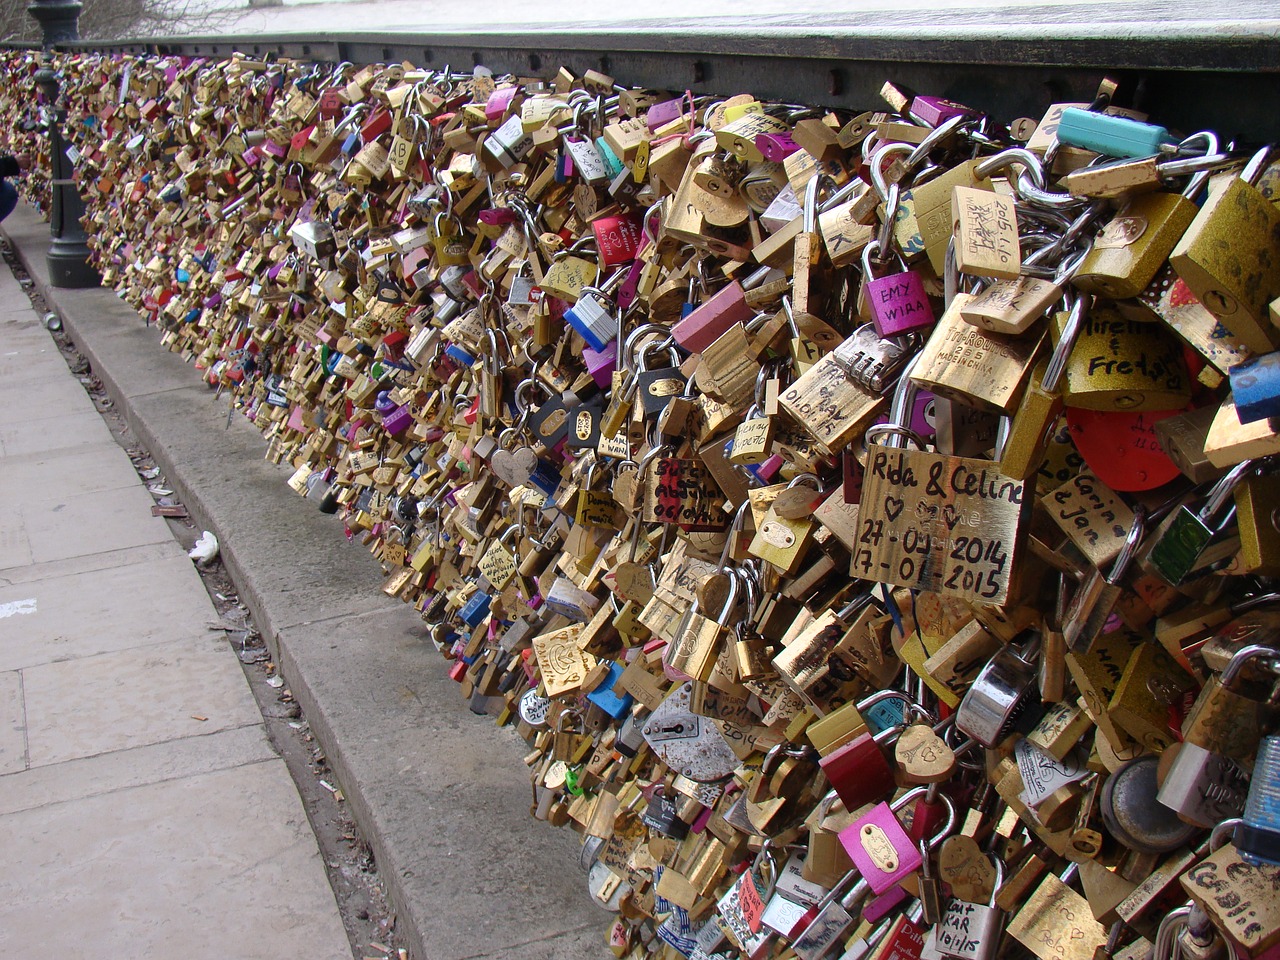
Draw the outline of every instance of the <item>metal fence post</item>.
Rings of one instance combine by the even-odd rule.
[[[52,286],[60,288],[81,288],[98,286],[101,278],[88,261],[89,253],[81,220],[84,213],[83,201],[72,178],[72,164],[66,153],[67,145],[62,132],[68,111],[58,103],[59,86],[56,72],[46,65],[35,74],[35,82],[51,112],[49,124],[52,188],[50,227],[52,242],[47,258]],[[82,4],[77,0],[37,0],[28,4],[28,12],[41,23],[43,34],[42,47],[49,52],[55,45],[78,40],[78,18]]]

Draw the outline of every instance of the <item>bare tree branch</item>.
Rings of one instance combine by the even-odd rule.
[[[111,40],[176,33],[207,32],[213,33],[225,26],[241,11],[212,5],[209,0],[85,0],[79,20],[80,36],[88,40]],[[19,42],[40,42],[41,36],[39,24],[27,12],[28,0],[0,0],[0,41]]]

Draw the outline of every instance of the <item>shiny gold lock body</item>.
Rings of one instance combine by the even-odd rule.
[[[1197,206],[1179,193],[1157,192],[1136,196],[1108,223],[1094,243],[1072,280],[1075,286],[1085,291],[1115,299],[1135,297],[1149,285],[1197,214]]]
[[[1125,318],[1111,307],[1092,310],[1084,319],[1081,331],[1071,350],[1063,383],[1063,395],[1066,406],[1099,411],[1155,411],[1175,409],[1185,406],[1190,401],[1191,381],[1180,342],[1160,324],[1136,322]],[[1054,316],[1054,326],[1060,334],[1067,315],[1059,313]]]
[[[1172,251],[1169,259],[1174,269],[1208,311],[1258,352],[1267,352],[1280,336],[1267,320],[1268,304],[1280,294],[1280,210],[1249,182],[1265,168],[1266,150],[1256,155],[1240,176],[1218,187],[1210,195]],[[1254,346],[1258,337],[1268,346]]]

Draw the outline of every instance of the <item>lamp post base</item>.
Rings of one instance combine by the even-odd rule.
[[[85,243],[55,237],[46,256],[51,286],[64,289],[80,289],[101,286],[101,277],[97,271],[89,262],[89,250]]]

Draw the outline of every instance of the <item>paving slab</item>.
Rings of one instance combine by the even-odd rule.
[[[170,540],[140,546],[116,549],[64,559],[52,562],[0,569],[0,585],[8,586],[37,582],[52,576],[62,576],[108,569],[120,566],[162,559],[177,555],[186,556],[185,551],[176,541]]]
[[[113,438],[100,443],[54,450],[42,450],[23,455],[6,457],[0,470],[0,501],[65,498],[81,494],[139,485],[139,477],[127,458],[114,457],[104,458],[102,453],[120,449]]]
[[[415,612],[380,593],[381,570],[366,550],[345,540],[340,523],[285,486],[289,468],[264,461],[265,445],[257,429],[238,416],[227,426],[226,409],[179,358],[161,348],[131,308],[106,291],[50,291],[42,255],[48,240],[21,206],[2,225],[40,288],[61,313],[65,326],[141,442],[147,446],[197,523],[219,535],[227,568],[249,605],[374,851],[411,953],[418,960],[507,960],[515,956],[544,960],[584,960],[608,955],[602,941],[609,917],[588,896],[576,834],[531,819],[524,743],[491,719],[471,714]]]
[[[37,416],[50,416],[62,413],[94,412],[94,406],[83,386],[76,379],[63,375],[17,385],[0,381],[0,425],[22,422]],[[11,334],[0,327],[0,346],[7,342]]]
[[[32,562],[45,563],[104,551],[167,541],[173,539],[165,521],[151,515],[150,509],[155,501],[141,485],[26,503],[18,507],[23,529],[30,545]]]
[[[31,768],[4,778],[0,792],[0,818],[8,814],[100,795],[132,787],[189,777],[199,774],[278,758],[261,724],[240,727],[132,748],[124,752],[111,752],[52,765]]]
[[[26,768],[25,713],[24,708],[21,675],[15,671],[0,673],[0,775],[13,773]]]
[[[29,765],[34,767],[242,726],[262,724],[261,713],[221,633],[194,638],[186,638],[84,658],[40,665],[22,670]]]
[[[168,640],[174,633],[174,624],[182,624],[188,632],[219,618],[190,559],[179,550],[164,558],[124,564],[85,573],[61,573],[57,563],[42,566],[47,575],[39,581],[0,587],[0,614],[7,604],[30,600],[29,614],[0,619],[0,671],[134,648]],[[137,616],[140,598],[145,598],[145,615]],[[221,639],[226,635],[219,631],[209,636]]]
[[[15,813],[4,818],[6,868],[0,876],[0,956],[13,957],[106,958],[212,960],[231,958],[295,957],[310,960],[350,960],[351,954],[319,861],[319,854],[293,784],[277,759],[146,785]]]
[[[112,434],[100,414],[93,410],[83,412],[58,414],[38,419],[29,418],[17,423],[0,425],[0,457],[6,458],[104,444],[112,441]],[[4,395],[0,392],[0,403]]]
[[[22,568],[31,564],[33,556],[31,544],[27,534],[24,518],[18,501],[12,500],[0,501],[0,575],[8,568]]]

